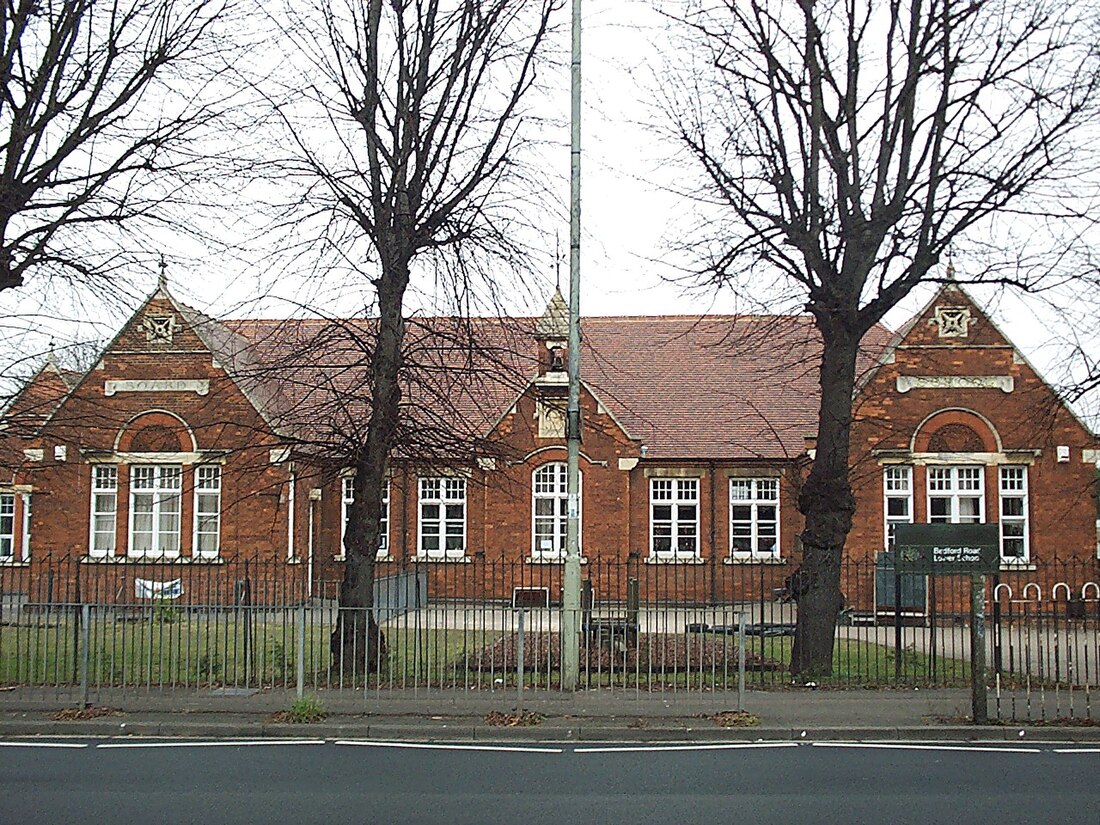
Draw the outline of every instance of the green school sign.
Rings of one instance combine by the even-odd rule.
[[[999,526],[995,524],[900,524],[895,527],[895,562],[897,572],[936,575],[994,574],[999,568]]]

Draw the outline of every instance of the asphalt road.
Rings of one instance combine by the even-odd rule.
[[[887,748],[823,744],[660,747],[626,751],[627,745],[518,745],[506,750],[489,750],[492,746],[446,746],[322,743],[241,745],[161,742],[155,748],[118,740],[68,740],[69,747],[18,746],[0,742],[0,822],[25,823],[441,823],[662,823],[878,823],[1088,823],[1100,821],[1100,750],[1058,745],[1021,746],[1020,751],[922,749],[909,745]]]

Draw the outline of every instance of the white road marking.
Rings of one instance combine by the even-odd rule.
[[[615,746],[601,747],[578,747],[573,750],[577,753],[602,753],[635,752],[686,751],[773,748],[784,748],[799,747],[798,743],[792,742],[756,742],[752,743],[733,743],[678,745]]]
[[[516,746],[492,745],[479,745],[427,743],[394,742],[366,740],[338,740],[334,743],[339,746],[353,746],[387,748],[474,751],[491,751],[537,753],[564,753],[562,748],[543,748]]]
[[[1100,753],[1100,748],[1058,748],[1054,749],[1054,753]]]
[[[324,745],[326,740],[291,740],[272,739],[268,740],[237,740],[192,742],[188,741],[128,742],[112,742],[96,744],[96,748],[109,749],[171,748],[200,747],[254,747],[300,745]]]
[[[886,749],[932,751],[994,752],[999,753],[1042,753],[1041,748],[1017,748],[989,746],[910,744],[888,743],[854,743],[832,742],[811,742],[812,747],[841,748]]]
[[[78,749],[90,747],[87,743],[69,743],[47,742],[21,742],[5,741],[0,743],[0,747],[29,748],[51,748]]]

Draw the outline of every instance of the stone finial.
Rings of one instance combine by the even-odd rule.
[[[544,313],[536,324],[535,337],[541,340],[567,340],[569,336],[569,309],[559,289],[556,289]]]
[[[47,356],[45,366],[54,370],[60,373],[60,364],[57,358],[54,339],[51,336],[49,343],[49,347]]]
[[[158,283],[158,289],[166,293],[168,290],[168,286],[167,265],[165,256],[161,253],[159,262]]]

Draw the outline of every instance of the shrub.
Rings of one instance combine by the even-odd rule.
[[[279,714],[278,721],[282,721],[295,724],[308,724],[323,721],[327,716],[322,701],[314,696],[303,696],[292,703],[290,709],[283,714]]]

